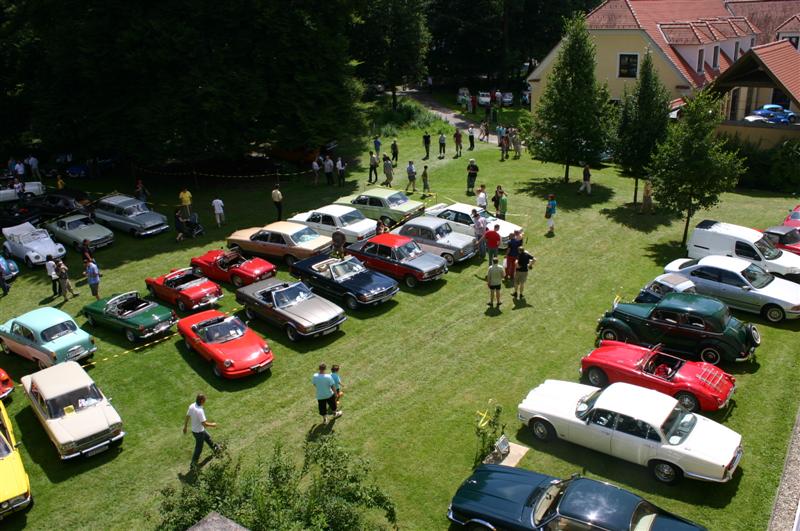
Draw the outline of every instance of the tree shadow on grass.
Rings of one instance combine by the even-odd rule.
[[[563,183],[563,178],[552,178],[537,179],[519,184],[515,190],[516,193],[524,194],[541,199],[545,203],[548,199],[549,194],[555,194],[557,203],[557,209],[566,211],[570,211],[590,208],[594,205],[608,202],[616,194],[613,189],[601,184],[592,184],[592,195],[577,194],[580,182]],[[544,204],[541,211],[544,212]]]
[[[662,267],[666,266],[670,262],[679,258],[686,258],[687,252],[685,247],[681,246],[680,241],[672,241],[668,242],[654,243],[647,246],[645,252],[648,257],[652,259],[653,262]]]
[[[604,208],[599,212],[612,221],[629,228],[645,233],[651,233],[663,226],[670,226],[675,221],[680,220],[680,216],[676,214],[663,211],[657,212],[653,214],[641,214],[638,209],[638,205],[634,206],[633,203],[627,203],[613,208]]]
[[[612,482],[623,487],[629,487],[668,498],[673,498],[696,505],[717,508],[723,508],[728,506],[736,492],[744,474],[742,468],[737,469],[732,479],[725,483],[716,484],[714,489],[709,489],[706,482],[684,479],[677,485],[671,486],[660,483],[652,476],[647,467],[633,464],[590,449],[561,440],[555,440],[548,443],[542,442],[535,438],[528,427],[522,425],[516,434],[518,440],[536,450],[550,455],[581,468],[580,472],[584,475],[588,472],[608,479]]]

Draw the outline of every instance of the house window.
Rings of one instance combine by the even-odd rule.
[[[734,62],[737,58],[738,59],[740,52],[740,45],[739,41],[736,41],[734,45],[734,52],[733,56]]]
[[[713,51],[712,66],[715,70],[719,68],[719,59],[720,47],[718,46],[714,46]]]
[[[698,73],[703,73],[704,71],[704,49],[700,49],[698,52],[698,56],[697,67],[696,69]]]
[[[750,44],[750,48],[754,47],[756,42],[756,41],[755,37],[751,37]]]
[[[800,36],[790,36],[789,38],[788,36],[788,41],[797,49],[799,48],[800,40]]]
[[[618,77],[623,78],[636,78],[638,74],[638,54],[619,54],[619,60]]]

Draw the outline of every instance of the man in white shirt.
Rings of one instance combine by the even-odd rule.
[[[55,261],[51,255],[46,255],[46,261],[45,266],[46,272],[51,281],[51,286],[54,299],[60,294],[60,285],[57,271]]]
[[[276,183],[272,192],[272,200],[274,204],[277,211],[277,221],[282,221],[282,195],[279,189],[279,185],[280,184]]]
[[[14,167],[14,171],[17,176],[20,180],[21,182],[24,178],[25,174],[25,169],[24,165],[22,161],[18,161]]]
[[[485,184],[481,184],[478,193],[476,197],[476,205],[480,208],[486,209],[488,204],[486,192]]]
[[[42,179],[39,171],[39,162],[37,158],[33,155],[31,155],[28,160],[28,163],[30,167],[32,176],[37,179]]]
[[[218,227],[225,223],[224,208],[224,204],[222,200],[217,197],[211,203],[212,208],[215,216],[216,222]]]
[[[326,182],[329,186],[334,184],[333,177],[334,163],[330,156],[326,154],[326,157],[323,163],[323,167],[326,179]]]
[[[337,158],[336,166],[338,178],[338,186],[344,186],[345,182],[345,172],[346,164],[343,162],[341,157]]]
[[[217,423],[207,421],[203,406],[206,400],[206,396],[202,393],[197,395],[195,402],[190,405],[187,412],[183,428],[183,433],[186,434],[188,425],[191,421],[191,427],[192,433],[195,439],[195,447],[192,459],[192,467],[196,466],[201,453],[204,441],[215,452],[219,451],[219,445],[215,444],[205,428],[216,427]]]

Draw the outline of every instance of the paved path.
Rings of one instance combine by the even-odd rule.
[[[521,460],[531,448],[524,446],[511,442],[509,444],[510,448],[509,453],[499,464],[515,467]]]
[[[471,126],[475,129],[476,143],[480,143],[478,139],[480,132],[480,124],[482,120],[483,112],[482,110],[472,115],[467,115],[453,111],[453,110],[439,103],[428,93],[412,90],[402,93],[415,99],[424,105],[432,112],[447,122],[462,130],[466,130]],[[497,139],[496,135],[489,132],[489,143],[497,145]],[[434,137],[431,144],[435,144],[436,140]],[[464,142],[467,143],[466,137]]]

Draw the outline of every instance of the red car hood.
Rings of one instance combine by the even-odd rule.
[[[674,383],[684,382],[688,385],[700,386],[708,391],[710,394],[715,395],[724,400],[735,385],[735,378],[731,375],[727,373],[715,366],[704,362],[698,362],[686,361],[672,378]]]
[[[800,254],[800,243],[796,243],[794,244],[779,244],[778,247],[781,248],[786,249],[786,250],[795,254]]]
[[[201,299],[207,295],[219,293],[222,290],[214,282],[206,280],[206,281],[193,285],[188,285],[185,289],[181,290],[181,293],[187,295],[190,299],[195,300]]]
[[[583,359],[590,358],[593,362],[601,361],[614,364],[619,364],[632,368],[641,357],[650,351],[650,349],[622,342],[609,340],[603,340],[598,347]]]
[[[244,262],[238,266],[231,269],[231,273],[239,272],[250,277],[257,278],[261,275],[275,271],[275,266],[272,264],[263,260],[252,259]]]
[[[248,329],[241,337],[223,343],[207,345],[211,353],[217,361],[221,363],[229,359],[234,362],[234,367],[248,367],[272,360],[273,356],[272,352],[264,352],[264,348],[267,344],[263,339],[254,332]]]

